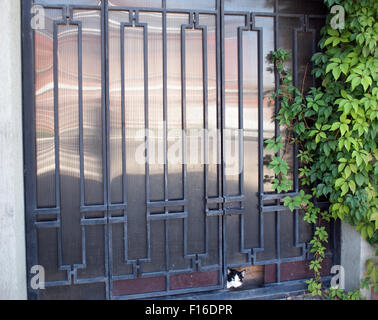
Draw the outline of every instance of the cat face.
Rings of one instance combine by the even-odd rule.
[[[243,281],[243,279],[245,276],[246,271],[245,270],[241,271],[238,271],[233,269],[228,269],[227,274],[227,288],[237,288],[241,286]]]

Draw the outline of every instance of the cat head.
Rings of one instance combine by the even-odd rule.
[[[241,286],[243,282],[246,272],[245,270],[241,271],[238,271],[234,269],[228,269],[227,272],[227,288],[237,288]]]

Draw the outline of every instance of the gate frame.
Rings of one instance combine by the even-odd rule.
[[[29,271],[31,267],[38,264],[37,230],[35,226],[36,219],[33,212],[36,201],[36,182],[33,175],[36,170],[35,116],[34,111],[35,107],[34,94],[34,33],[30,25],[31,17],[32,0],[21,0],[22,54],[23,115],[24,143],[25,211],[26,239],[27,283],[28,299],[39,299],[39,291],[31,289],[31,280],[32,276]],[[224,19],[225,13],[223,0],[216,0],[217,17],[216,22],[217,29],[216,42],[220,47],[216,54],[218,64],[217,69],[217,98],[218,104],[217,109],[221,111],[216,122],[221,123],[220,128],[224,129],[225,96],[224,71]],[[261,183],[263,174],[262,155],[263,138],[262,133],[262,127],[259,125],[259,188],[258,196],[259,204],[259,214],[262,215],[266,212],[276,212],[287,210],[284,206],[280,205],[280,199],[288,195],[292,196],[299,192],[298,183],[297,161],[294,162],[294,191],[286,194],[265,194]],[[261,296],[267,293],[272,294],[284,291],[289,292],[302,291],[305,279],[280,282],[280,267],[277,267],[277,283],[264,285],[267,291],[256,289],[249,289],[241,291],[238,295],[241,299]],[[250,252],[240,251],[247,254],[251,259],[247,265],[264,265],[271,263],[279,266],[282,262],[304,260],[309,258],[308,247],[304,250],[302,256],[283,259],[279,258],[259,263],[252,263],[255,259],[256,253],[263,248],[246,249]],[[331,226],[332,264],[339,264],[340,258],[340,222],[332,223]],[[307,17],[319,17],[319,15],[299,14],[286,14],[277,12],[278,0],[275,0],[275,12],[265,14],[270,17],[275,17],[275,49],[278,49],[278,16],[302,17],[303,27],[307,29]],[[194,288],[194,292],[184,296],[189,298],[202,297],[209,300],[212,296],[222,299],[231,299],[230,291],[219,289],[212,294],[201,293]],[[227,277],[227,267],[239,267],[226,264],[226,248],[225,221],[222,217],[222,234],[218,236],[222,238],[223,279]],[[221,174],[223,182],[221,186],[222,197],[225,198],[224,191],[224,143],[222,134],[221,146],[222,162]],[[293,64],[294,81],[296,81],[296,55],[297,44],[294,39]],[[108,72],[102,80],[105,91],[106,106],[108,105],[107,84]],[[106,47],[102,49],[106,51],[105,58],[106,64],[103,69],[108,67],[108,48],[107,39],[105,39]],[[241,30],[250,27],[249,31],[259,31],[259,42],[262,37],[259,29],[249,24]],[[176,296],[162,293],[161,299],[180,298],[180,293]],[[276,200],[276,206],[264,206],[263,201]],[[107,10],[105,10],[105,21],[102,27],[107,33]],[[259,92],[259,114],[261,113],[261,96]],[[262,76],[263,70],[259,69],[258,74],[259,80]],[[165,83],[167,74],[163,74],[163,80]],[[276,124],[276,136],[280,133]],[[222,212],[226,210],[222,202]],[[106,8],[107,2],[100,5]],[[259,81],[259,91],[261,90],[261,81]],[[276,76],[276,88],[279,80]],[[259,124],[263,118],[259,115]],[[259,50],[259,60],[262,56]],[[323,207],[328,204],[318,204]],[[275,104],[278,111],[279,104]],[[328,282],[329,277],[323,279]],[[299,30],[294,29],[294,34]],[[250,15],[246,13],[246,19]],[[139,298],[145,298],[141,294]]]
[[[28,0],[21,0],[21,23],[22,45],[22,62],[23,110],[24,152],[24,182],[25,204],[25,219],[26,241],[27,283],[27,294],[29,300],[35,300],[39,299],[39,291],[31,289],[31,280],[32,276],[30,272],[31,267],[38,264],[38,248],[35,240],[37,235],[35,225],[35,219],[32,213],[36,197],[36,187],[35,180],[29,175],[36,170],[35,161],[36,148],[35,147],[35,133],[34,126],[35,120],[34,109],[35,109],[34,96],[35,92],[34,87],[34,34],[30,25],[32,2]]]

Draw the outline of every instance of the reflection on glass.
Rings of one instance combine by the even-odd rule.
[[[37,207],[52,207],[56,206],[56,202],[55,195],[56,191],[55,186],[55,157],[54,124],[54,84],[53,61],[53,20],[62,18],[59,10],[46,10],[46,28],[43,30],[35,30],[35,117],[36,139],[36,163],[37,203]]]
[[[148,90],[149,140],[149,168],[150,190],[150,200],[164,200],[164,148],[163,95],[163,53],[162,30],[162,13],[139,12],[139,21],[142,23],[147,23],[148,41]]]
[[[101,0],[35,0],[36,4],[47,4],[52,5],[56,4],[73,5],[99,5],[101,4]]]
[[[123,63],[125,72],[124,77],[125,113],[125,124],[126,130],[125,134],[126,144],[126,177],[127,200],[128,206],[127,212],[128,222],[127,228],[129,237],[129,258],[138,258],[147,256],[147,240],[145,226],[146,222],[145,215],[146,205],[145,182],[146,169],[144,163],[139,163],[136,159],[136,154],[139,147],[144,145],[144,129],[146,128],[145,115],[145,101],[144,97],[145,87],[145,78],[144,74],[145,70],[144,59],[144,36],[142,27],[125,27],[124,32],[124,60],[120,62]]]
[[[240,166],[239,133],[237,130],[239,127],[239,112],[243,112],[239,108],[238,53],[238,27],[243,27],[245,23],[243,16],[229,16],[225,15],[225,37],[224,41],[225,45],[225,60],[224,64],[225,84],[225,130],[224,135],[225,143],[226,183],[225,189],[227,195],[240,195],[240,187],[239,185],[241,168]]]
[[[259,177],[258,172],[258,126],[259,107],[258,76],[258,33],[255,31],[244,31],[242,36],[243,46],[243,85],[242,89],[243,99],[243,113],[244,157],[244,191],[245,199],[244,203],[245,213],[245,244],[249,247],[258,247],[258,228],[259,222],[256,208],[258,207],[258,197],[257,199]]]
[[[62,19],[60,10],[47,9],[45,13],[46,17],[46,29],[35,31],[35,96],[36,138],[37,156],[36,160],[37,170],[37,181],[38,207],[53,207],[57,205],[55,197],[56,187],[55,173],[59,170],[59,184],[61,248],[63,264],[73,264],[82,262],[82,230],[80,224],[80,204],[103,204],[102,128],[102,105],[101,101],[102,85],[102,78],[100,16],[100,11],[74,10],[72,18],[82,21],[82,40],[79,44],[79,27],[75,25],[58,25],[55,40],[53,32],[54,21]],[[40,257],[48,259],[56,264],[56,253],[50,249],[59,247],[57,243],[45,240],[44,245],[49,244],[49,249],[40,250]],[[84,190],[85,199],[81,198],[80,169],[80,151],[83,151],[84,161]],[[83,122],[79,124],[79,87],[82,83]],[[83,150],[80,150],[79,125],[83,125]],[[57,120],[54,114],[54,95],[56,89],[56,102]],[[54,66],[54,39],[56,43],[56,63]],[[59,143],[59,151],[55,147],[55,134]],[[55,234],[57,229],[46,231],[51,235]],[[103,251],[98,244],[97,251],[100,256]],[[56,69],[57,83],[54,83],[54,73]],[[58,120],[57,133],[53,123]],[[58,151],[58,159],[55,158],[55,151]],[[56,167],[55,161],[59,161],[59,168]],[[83,53],[79,57],[80,47]],[[82,69],[80,73],[80,60]],[[90,250],[90,245],[86,248]],[[88,271],[92,266],[88,266]],[[55,266],[49,270],[54,270]]]
[[[189,23],[189,18],[188,14],[167,14],[167,113],[168,139],[167,144],[170,151],[173,155],[168,155],[168,198],[171,200],[184,198],[183,189],[182,146],[183,142],[182,137],[182,109],[181,70],[181,25]],[[176,162],[171,161],[171,159],[176,159]]]
[[[192,9],[215,10],[216,4],[216,0],[192,0],[188,1],[178,0],[166,0],[166,4],[167,8],[186,9]]]
[[[215,197],[219,195],[218,189],[220,181],[220,177],[218,177],[218,169],[217,164],[219,163],[218,158],[218,145],[220,142],[217,135],[217,124],[218,120],[217,101],[217,69],[216,56],[217,52],[216,39],[216,15],[209,15],[201,14],[199,17],[199,25],[207,25],[207,58],[208,102],[208,126],[209,130],[208,151],[208,196]]]
[[[145,105],[144,48],[144,32],[143,27],[134,27],[126,26],[122,29],[124,37],[121,47],[121,24],[129,21],[127,12],[121,12],[109,11],[109,75],[110,149],[111,197],[112,203],[127,201],[128,206],[126,211],[128,222],[127,226],[128,258],[142,258],[147,256],[146,217],[146,207],[145,178],[146,170],[144,162],[138,162],[135,156],[139,146],[143,154],[145,146]],[[122,79],[122,69],[124,74]],[[123,59],[120,58],[123,53]]]
[[[238,1],[232,0],[225,0],[224,5],[225,10],[228,11],[244,11],[265,12],[273,12],[274,10],[274,4],[275,0],[237,0]]]
[[[82,21],[82,77],[83,99],[83,137],[84,177],[85,204],[89,205],[100,204],[104,204],[103,153],[103,142],[102,138],[103,128],[102,86],[101,39],[101,15],[100,11],[74,10],[74,19]]]
[[[257,171],[257,154],[255,150],[256,141],[256,119],[255,114],[257,110],[256,88],[257,84],[256,67],[257,60],[255,36],[255,32],[243,32],[240,39],[238,35],[239,27],[244,27],[245,23],[244,16],[231,16],[225,15],[224,59],[225,89],[225,113],[224,150],[226,168],[225,173],[225,182],[224,191],[227,196],[249,195],[253,192],[254,185],[258,183],[258,179],[244,180],[246,174],[254,175]],[[242,219],[245,219],[240,215],[233,215],[226,218],[225,225],[228,235],[226,239],[227,243],[227,262],[232,263],[245,263],[245,255],[241,254],[240,231]],[[255,202],[256,195],[252,195],[245,203],[235,202],[227,204],[227,208],[239,208],[243,204],[247,222],[244,226],[250,226],[251,218],[256,210],[250,208],[249,204]],[[239,53],[243,54],[243,77],[239,73]],[[239,39],[243,45],[243,51],[239,52]],[[249,159],[248,168],[243,167]],[[244,120],[239,119],[241,114]],[[240,138],[242,143],[240,151]],[[243,172],[246,168],[249,172]],[[249,231],[248,234],[256,234]]]
[[[80,213],[80,156],[79,133],[78,64],[78,27],[66,25],[58,27],[58,81],[59,85],[58,94],[58,111],[59,159],[61,214],[63,263],[68,264],[81,262]]]
[[[186,160],[187,164],[187,187],[188,209],[188,223],[190,227],[188,231],[188,249],[190,253],[199,252],[203,252],[204,248],[204,226],[203,224],[205,212],[204,205],[204,166],[202,165],[204,157],[203,132],[204,122],[203,78],[203,62],[202,31],[189,29],[185,31],[186,50],[185,54],[186,116],[187,156]],[[194,144],[198,148],[193,148]]]
[[[122,139],[124,135],[122,131],[121,83],[121,59],[120,55],[121,51],[120,30],[120,22],[129,22],[129,13],[127,12],[110,11],[109,14],[109,71],[109,124],[109,137],[110,161],[109,165],[110,177],[110,194],[112,203],[121,203],[127,200],[123,198],[124,191],[123,170],[123,158],[122,154],[123,148]]]
[[[160,8],[162,5],[162,0],[109,0],[108,5],[111,6],[120,6],[139,7],[151,7]]]

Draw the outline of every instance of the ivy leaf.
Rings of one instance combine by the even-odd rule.
[[[343,137],[346,132],[347,131],[349,131],[349,128],[347,124],[344,123],[340,125],[341,136],[342,135]]]
[[[324,44],[324,46],[326,46],[332,43],[335,38],[336,37],[331,37],[327,38],[327,39]]]
[[[360,85],[361,81],[361,78],[359,77],[355,77],[352,81],[351,85],[351,89],[353,92],[355,88],[359,85]]]
[[[349,70],[349,65],[345,63],[340,65],[340,69],[343,73],[344,75],[348,75],[347,74]]]
[[[331,151],[328,143],[325,143],[323,146],[323,148],[324,152],[327,157],[330,155],[330,151]]]
[[[363,175],[359,173],[355,175],[355,180],[358,186],[362,186],[363,184],[365,179]]]
[[[334,131],[338,129],[339,129],[340,125],[340,122],[334,122],[331,127],[330,130],[330,131]]]
[[[344,178],[340,178],[336,180],[335,183],[335,187],[337,188],[341,186],[345,181],[345,179]]]
[[[338,172],[340,172],[345,168],[346,164],[345,163],[341,163],[338,167]]]
[[[333,76],[335,80],[338,80],[340,76],[341,72],[341,71],[340,67],[335,67],[332,71]]]
[[[356,185],[354,181],[352,180],[351,179],[348,183],[350,189],[353,193],[354,195],[356,191]]]
[[[354,73],[351,74],[347,77],[346,82],[350,82],[351,81],[355,78],[359,76],[358,75]],[[342,90],[343,91],[345,92],[346,91]]]
[[[326,73],[328,73],[336,67],[338,66],[338,63],[332,63],[328,64],[328,65],[326,69]]]
[[[349,166],[346,166],[344,173],[345,173],[345,179],[347,179],[351,174],[351,170]]]
[[[364,91],[367,91],[368,87],[372,85],[372,79],[368,76],[361,79],[361,84],[363,85]]]
[[[374,233],[374,229],[373,229],[372,225],[369,224],[367,227],[367,231],[369,238],[372,238]]]
[[[342,193],[341,192],[341,197],[342,197],[349,191],[349,187],[347,182],[344,182],[341,187]]]

